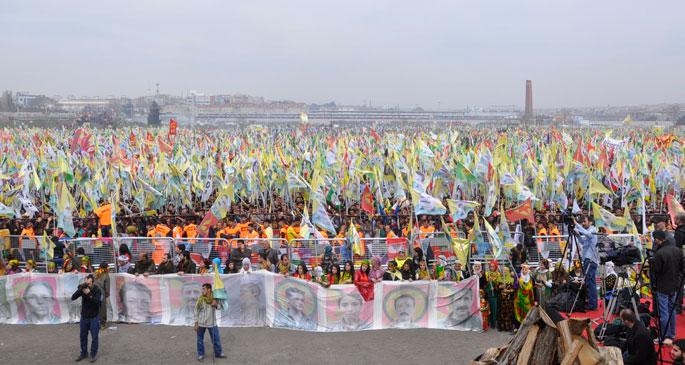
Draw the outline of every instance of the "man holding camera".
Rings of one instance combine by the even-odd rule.
[[[675,324],[676,320],[675,311],[675,304],[678,290],[682,283],[681,279],[685,268],[683,253],[681,249],[677,248],[671,240],[668,240],[665,231],[658,230],[653,232],[652,236],[655,244],[655,252],[650,265],[652,272],[653,287],[656,294],[661,329],[660,340],[666,345],[671,345],[675,337]]]
[[[575,231],[578,235],[578,241],[580,244],[582,251],[581,255],[583,268],[585,272],[585,282],[587,289],[587,303],[586,310],[597,310],[598,304],[596,278],[597,269],[600,261],[597,245],[597,229],[591,223],[587,216],[580,216],[580,225],[574,217],[573,222],[575,226]]]
[[[71,299],[75,300],[81,297],[82,301],[80,325],[80,337],[81,351],[79,356],[75,361],[80,361],[86,358],[88,353],[87,347],[88,331],[90,331],[92,339],[91,345],[90,362],[96,362],[99,342],[98,337],[100,327],[99,318],[100,307],[102,302],[102,291],[94,283],[95,277],[91,274],[86,277],[85,282],[79,285],[76,291],[72,295]]]

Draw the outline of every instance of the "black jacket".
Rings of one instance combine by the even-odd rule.
[[[685,268],[683,251],[667,240],[657,248],[652,261],[652,269],[653,277],[656,287],[656,291],[665,294],[671,294],[676,292],[680,283],[681,276]]]
[[[677,226],[674,232],[674,236],[675,244],[678,248],[682,249],[685,243],[685,225],[680,225],[678,226]]]
[[[626,344],[628,355],[624,360],[624,364],[629,365],[651,365],[656,364],[657,357],[651,337],[648,331],[642,323],[639,321],[628,332]]]
[[[81,317],[85,318],[93,318],[98,316],[102,299],[102,291],[98,286],[94,285],[93,286],[88,294],[84,294],[81,286],[73,293],[71,297],[72,301],[78,299],[80,296],[82,299]]]

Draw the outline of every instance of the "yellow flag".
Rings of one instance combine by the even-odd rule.
[[[591,174],[589,177],[589,192],[591,195],[594,194],[609,194],[614,195],[612,191],[611,191],[607,188],[593,176]]]
[[[47,248],[46,249],[46,254],[49,260],[52,260],[54,257],[54,252],[55,244],[49,239],[47,235],[47,232],[44,228],[43,232],[42,241],[43,247]]]

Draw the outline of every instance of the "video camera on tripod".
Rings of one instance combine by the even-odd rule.
[[[617,267],[620,266],[629,265],[641,262],[642,259],[639,247],[636,246],[632,241],[623,243],[612,240],[607,235],[603,235],[602,239],[598,240],[598,244],[600,260],[600,264],[604,264],[609,261],[612,261]],[[608,239],[611,242],[607,242]]]

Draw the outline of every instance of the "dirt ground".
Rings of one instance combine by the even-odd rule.
[[[506,342],[512,334],[493,331],[479,333],[422,329],[400,330],[378,330],[349,333],[318,333],[266,328],[220,328],[221,342],[228,359],[217,359],[215,363],[238,364],[367,364],[420,364],[444,362],[454,364],[465,364],[489,347],[497,346]],[[109,328],[101,331],[98,364],[180,364],[197,363],[195,354],[196,338],[193,328],[156,325],[111,324]],[[59,325],[0,325],[0,357],[5,364],[72,364],[79,353],[79,324]],[[203,363],[214,363],[209,335],[205,334],[206,357]]]

